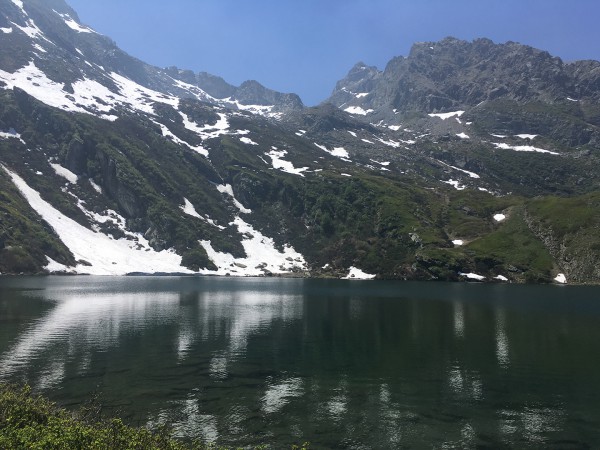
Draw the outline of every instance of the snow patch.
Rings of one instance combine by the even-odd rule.
[[[493,216],[494,221],[499,222],[501,222],[505,220],[506,218],[507,217],[503,214],[500,213]]]
[[[398,148],[402,145],[398,142],[391,140],[387,141],[381,138],[376,138],[376,140],[382,143],[387,146],[394,148]]]
[[[357,134],[355,132],[347,130],[349,134],[356,138],[357,136]]]
[[[349,272],[347,276],[342,279],[355,280],[366,280],[373,279],[377,276],[366,273],[360,269],[357,268],[353,266],[349,268]]]
[[[557,283],[564,284],[568,283],[567,282],[566,276],[563,273],[559,273],[554,279]]]
[[[69,183],[73,184],[77,184],[78,178],[78,176],[69,170],[58,164],[54,163],[50,163],[51,168],[52,167],[56,174],[66,179]]]
[[[343,110],[345,111],[345,112],[356,115],[361,115],[365,116],[371,113],[375,111],[372,109],[365,110],[362,108],[358,106],[351,106]]]
[[[467,277],[466,278],[475,280],[480,281],[484,280],[486,277],[473,273],[462,273],[462,272],[458,274],[460,275],[459,276]]]
[[[274,105],[247,105],[241,104],[238,100],[234,100],[231,98],[226,98],[220,102],[230,107],[233,106],[239,110],[249,112],[253,114],[277,119],[281,118],[282,114],[281,112],[273,112]]]
[[[100,194],[102,194],[102,188],[98,184],[94,182],[94,180],[90,178],[89,180],[90,184],[95,191]]]
[[[249,138],[245,137],[241,137],[240,140],[244,144],[257,146],[260,145]]]
[[[533,139],[537,137],[539,135],[535,134],[518,134],[514,136],[517,137],[521,139]]]
[[[2,33],[9,34],[13,32],[13,28],[11,27],[5,28],[1,28],[0,26],[0,30]]]
[[[398,131],[402,128],[401,127],[400,125],[392,125],[388,126],[389,129],[393,131]]]
[[[284,246],[283,251],[279,251],[275,246],[274,241],[252,227],[238,216],[232,223],[243,237],[242,244],[247,256],[243,258],[234,258],[231,254],[214,251],[210,241],[199,241],[206,251],[211,261],[218,267],[218,271],[204,271],[208,273],[222,275],[230,274],[236,276],[258,276],[270,272],[275,274],[286,273],[296,270],[306,270],[306,263],[304,257],[288,245]]]
[[[571,98],[572,97],[567,97],[567,100],[573,102],[579,102],[579,100]]]
[[[232,187],[229,183],[225,185],[217,185],[216,187],[219,192],[223,194],[225,194],[231,197],[235,206],[236,206],[241,213],[248,214],[252,212],[251,210],[246,208],[235,198]]]
[[[440,181],[443,183],[448,184],[452,186],[457,190],[462,190],[466,189],[466,186],[462,185],[460,185],[460,181],[451,179],[447,181]]]
[[[226,114],[222,113],[218,113],[219,119],[215,125],[207,125],[200,127],[197,123],[193,121],[184,113],[179,112],[183,119],[183,124],[185,128],[195,133],[203,140],[215,138],[229,133],[229,123]]]
[[[457,239],[458,240],[453,240],[452,243],[456,246],[460,246],[464,245],[464,241],[463,240]]]
[[[181,205],[180,208],[184,213],[193,217],[197,218],[202,219],[202,216],[200,216],[191,202],[186,198],[184,198],[184,205]]]
[[[158,122],[153,121],[156,125],[160,127],[163,136],[171,139],[174,143],[186,146],[192,150],[206,157],[209,157],[209,153],[202,145],[194,146],[184,141],[174,134],[164,125]]]
[[[67,26],[73,30],[79,33],[94,33],[94,30],[91,29],[87,27],[83,26],[78,23],[72,18],[71,18],[69,14],[62,14],[54,10],[53,10],[57,15],[61,17]]]
[[[464,173],[468,175],[472,178],[479,179],[480,177],[478,174],[450,165],[442,161],[438,160],[435,160],[445,166],[449,167],[450,168]]]
[[[16,132],[15,128],[11,128],[7,131],[9,132],[4,132],[0,131],[0,138],[3,139],[18,139],[22,144],[26,145],[25,141],[22,139],[20,134]]]
[[[373,162],[382,166],[389,166],[390,164],[390,162],[381,162],[371,159],[369,159]]]
[[[362,98],[367,96],[371,93],[358,93],[354,95],[356,96],[354,97],[358,98]]]
[[[466,112],[464,111],[454,111],[456,112],[438,113],[431,113],[427,115],[430,117],[435,117],[439,118],[443,120],[446,120],[453,117],[460,117]]]
[[[309,169],[307,168],[309,167],[295,168],[292,162],[283,159],[287,153],[287,151],[283,150],[278,151],[275,147],[269,152],[264,154],[271,158],[271,163],[273,168],[288,173],[298,175],[304,177],[302,173]]]
[[[505,143],[492,143],[497,149],[511,150],[519,152],[531,152],[544,153],[554,155],[559,155],[559,153],[539,148],[527,145],[515,146],[511,146]]]
[[[494,278],[494,279],[505,282],[509,281],[508,278],[502,275],[499,275]]]
[[[332,150],[327,149],[325,146],[314,143],[315,146],[333,156],[335,156],[343,159],[347,159],[350,157],[347,151],[342,147],[336,147]]]
[[[346,177],[351,177],[352,175],[346,173],[342,173],[339,175]]]
[[[456,134],[456,136],[462,139],[470,139],[470,136],[466,134],[463,132]]]

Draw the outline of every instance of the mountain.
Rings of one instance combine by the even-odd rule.
[[[543,52],[512,43],[498,45],[482,39],[471,43],[451,39],[415,46],[408,58],[394,58],[384,72],[359,64],[337,86],[328,103],[306,109],[296,95],[277,93],[252,80],[237,87],[214,75],[148,65],[126,54],[111,41],[80,22],[76,13],[61,0],[0,0],[0,273],[84,273],[99,274],[166,273],[465,280],[534,282],[566,279],[570,282],[599,282],[595,261],[600,257],[598,165],[596,62],[565,64]],[[512,53],[514,61],[532,69],[525,76],[516,68],[504,68]]]

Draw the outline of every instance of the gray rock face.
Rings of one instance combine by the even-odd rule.
[[[496,44],[487,39],[479,39],[469,42],[451,38],[447,38],[439,42],[424,42],[415,44],[407,57],[394,57],[382,73],[361,63],[351,69],[346,78],[340,81],[328,101],[343,109],[354,106],[366,111],[373,110],[376,116],[392,117],[393,111],[404,113],[413,111],[432,113],[474,107],[484,102],[501,99],[523,103],[535,101],[549,103],[559,101],[587,99],[597,101],[600,84],[600,63],[592,61],[565,63],[547,52],[513,42]]]

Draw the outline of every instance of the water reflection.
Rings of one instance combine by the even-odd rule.
[[[7,319],[6,337],[0,340],[0,379],[26,380],[65,404],[78,404],[98,389],[109,411],[114,410],[136,425],[171,423],[179,436],[249,446],[268,442],[278,448],[309,439],[315,448],[392,448],[426,445],[434,448],[493,447],[506,443],[527,447],[545,447],[564,440],[581,444],[599,442],[600,416],[597,409],[600,372],[598,357],[600,307],[584,302],[582,311],[544,289],[538,301],[528,289],[517,289],[505,296],[505,287],[398,283],[359,283],[310,280],[120,279],[49,278],[35,280],[28,290],[7,289],[1,286],[0,314]]]

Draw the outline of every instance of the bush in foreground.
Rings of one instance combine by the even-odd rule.
[[[20,387],[0,383],[0,449],[47,449],[57,450],[94,449],[161,450],[226,450],[225,448],[198,442],[188,445],[174,439],[166,426],[152,431],[145,428],[136,428],[125,425],[120,419],[100,419],[91,408],[83,409],[77,414],[70,413],[41,396],[33,395],[29,386]],[[302,447],[292,446],[293,449],[304,450],[309,446],[305,443]]]

